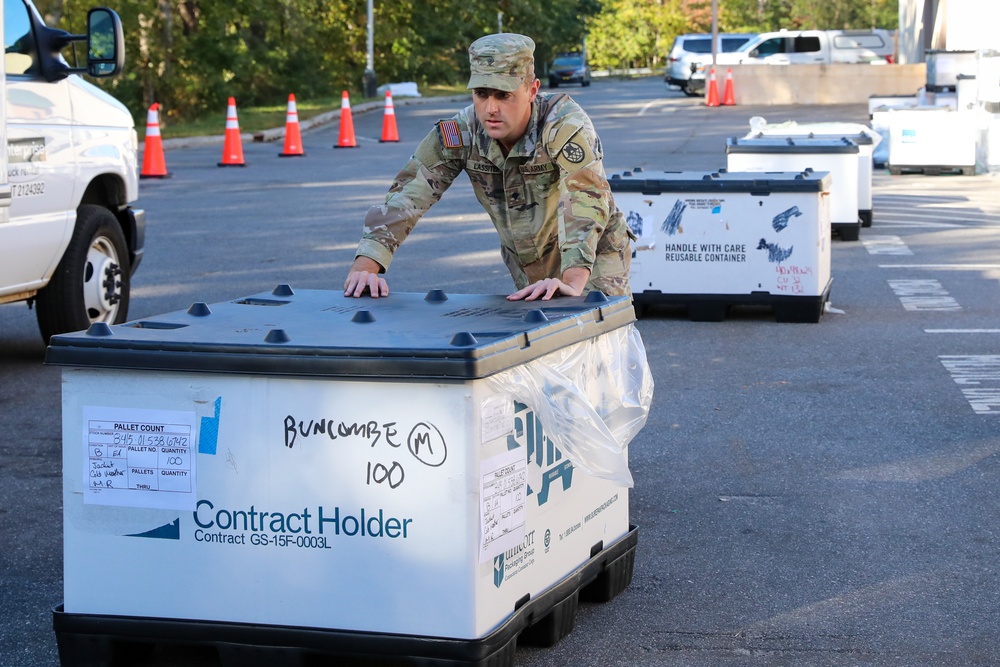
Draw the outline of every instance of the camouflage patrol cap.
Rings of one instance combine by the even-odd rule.
[[[469,48],[471,75],[467,89],[488,88],[511,92],[522,86],[527,76],[533,72],[533,53],[535,45],[532,39],[523,35],[511,33],[501,33],[485,36],[475,41]]]

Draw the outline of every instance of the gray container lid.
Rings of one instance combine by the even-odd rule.
[[[771,134],[767,135],[761,134],[755,135],[755,138],[767,137],[784,139],[788,138],[799,139],[803,138],[839,141],[843,139],[850,141],[859,146],[865,146],[873,144],[873,138],[865,133],[860,131],[855,134],[831,133],[818,133],[810,131],[811,132],[801,134],[791,133],[784,135]]]
[[[781,137],[772,136],[734,137],[727,138],[726,153],[799,153],[803,154],[832,153],[859,153],[858,145],[848,138],[839,135],[831,138],[797,136]]]
[[[88,368],[182,371],[289,376],[466,379],[480,378],[522,364],[555,350],[624,326],[636,319],[629,296],[606,297],[598,291],[583,297],[562,297],[547,301],[509,301],[502,295],[447,294],[437,289],[426,294],[394,293],[380,299],[345,297],[341,291],[295,290],[280,284],[275,290],[217,304],[194,303],[189,309],[116,325],[95,322],[87,331],[53,336],[44,358],[47,364]]]
[[[612,192],[623,193],[636,192],[654,194],[669,192],[713,193],[738,193],[767,194],[781,192],[821,192],[829,190],[832,179],[827,171],[820,172],[807,169],[801,172],[729,172],[725,170],[714,172],[695,172],[647,171],[637,168],[630,171],[612,174],[609,181]]]

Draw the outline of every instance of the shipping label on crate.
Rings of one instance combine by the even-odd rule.
[[[658,290],[664,293],[721,294],[764,292],[786,295],[817,295],[825,286],[829,251],[825,241],[828,230],[820,216],[818,192],[809,197],[772,193],[766,197],[749,193],[717,198],[710,197],[662,195],[631,195],[624,193],[619,203],[642,234],[636,243],[631,278],[634,291]]]
[[[527,461],[521,449],[515,449],[480,462],[481,534],[479,563],[486,562],[496,554],[512,548],[523,541],[525,529],[525,517],[527,493]]]
[[[143,508],[189,510],[194,509],[196,501],[195,412],[97,407],[88,406],[83,409],[84,485],[85,503]]]

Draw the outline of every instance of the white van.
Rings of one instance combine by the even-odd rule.
[[[23,301],[35,309],[39,329],[45,342],[54,334],[85,329],[93,322],[119,323],[127,318],[130,280],[143,255],[145,229],[145,212],[129,207],[138,197],[138,144],[132,116],[121,103],[77,75],[112,76],[121,70],[124,58],[124,40],[119,16],[107,8],[95,8],[88,13],[86,34],[74,35],[47,27],[30,0],[2,0],[5,55],[0,80],[5,92],[0,121],[0,138],[8,149],[0,154],[0,232],[0,304]],[[72,68],[59,53],[72,43],[87,40],[87,65]]]
[[[721,65],[750,64],[817,64],[862,63],[883,64],[892,62],[895,50],[893,34],[886,30],[809,30],[762,33],[732,53],[719,53],[717,63]]]
[[[712,34],[683,34],[676,37],[667,58],[664,79],[669,86],[676,86],[689,97],[703,94],[704,82],[704,71],[706,64],[711,64],[712,56]],[[737,50],[756,35],[751,33],[723,33],[717,35],[716,53],[732,52]]]

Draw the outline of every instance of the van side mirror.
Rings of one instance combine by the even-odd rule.
[[[103,7],[97,7],[89,10],[87,28],[87,74],[94,77],[105,77],[112,76],[121,71],[124,65],[124,42],[123,31],[120,18],[113,10]]]
[[[121,21],[117,14],[109,8],[99,7],[90,10],[88,14],[86,34],[74,34],[46,26],[36,14],[32,13],[32,23],[38,42],[39,59],[42,73],[45,79],[51,82],[60,80],[71,74],[85,74],[96,77],[106,77],[114,75],[121,71],[124,65],[124,39]],[[60,52],[73,43],[87,41],[87,67],[75,67],[68,65]]]

